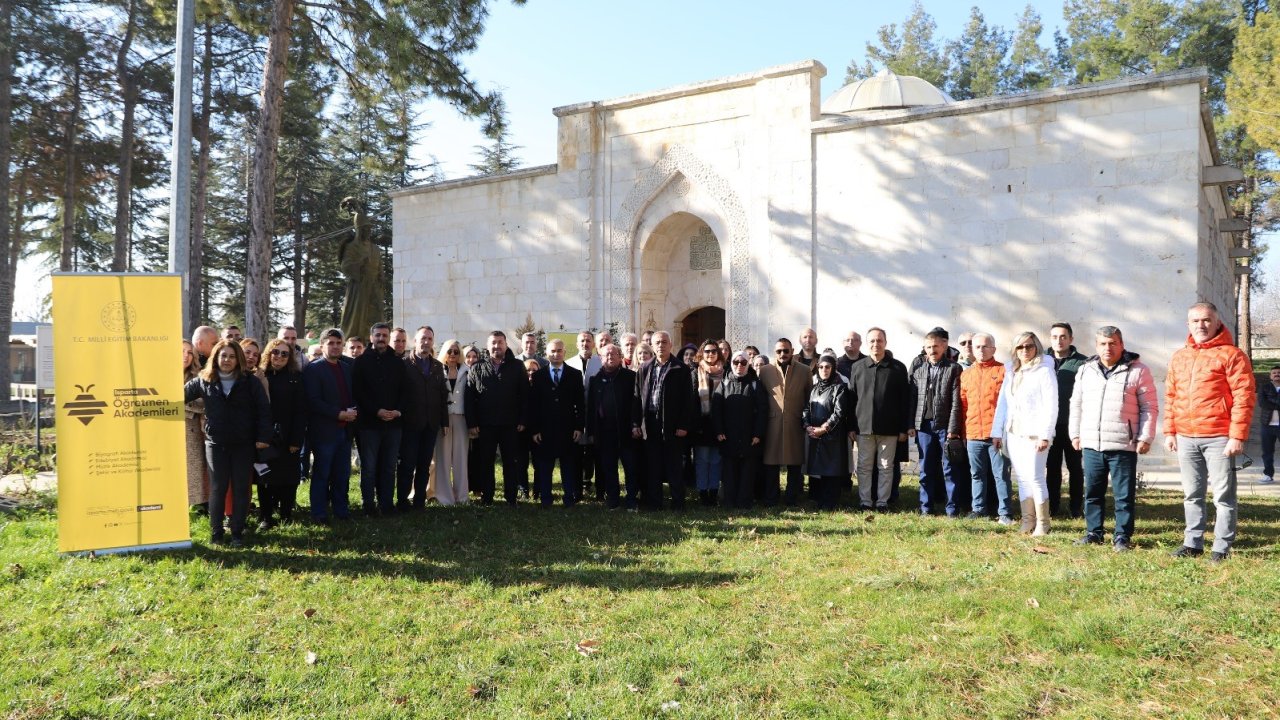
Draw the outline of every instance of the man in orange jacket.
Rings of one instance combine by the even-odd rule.
[[[1005,365],[994,358],[996,347],[993,336],[986,333],[974,333],[970,344],[977,360],[961,375],[960,398],[971,471],[972,509],[969,519],[984,518],[990,508],[991,499],[986,492],[987,476],[994,475],[995,494],[998,505],[998,522],[1002,525],[1012,525],[1010,466],[1005,457],[992,443],[992,431],[999,393],[1006,374]]]
[[[1187,318],[1189,333],[1186,346],[1175,352],[1169,366],[1166,387],[1165,441],[1167,449],[1178,454],[1183,489],[1186,526],[1183,546],[1172,554],[1177,557],[1202,556],[1206,521],[1205,491],[1212,490],[1216,513],[1212,560],[1219,563],[1227,558],[1236,534],[1237,517],[1234,457],[1240,454],[1247,439],[1255,403],[1255,386],[1252,367],[1247,355],[1234,345],[1231,335],[1222,324],[1217,309],[1212,303],[1202,302],[1190,306]]]

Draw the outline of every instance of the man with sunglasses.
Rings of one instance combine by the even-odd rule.
[[[1205,493],[1212,490],[1216,513],[1212,559],[1215,563],[1226,560],[1236,535],[1237,514],[1234,457],[1242,452],[1248,436],[1256,399],[1252,365],[1247,355],[1237,347],[1212,302],[1199,302],[1189,308],[1187,318],[1189,333],[1185,346],[1176,351],[1170,362],[1166,381],[1164,430],[1166,449],[1178,454],[1184,497],[1185,528],[1183,546],[1172,554],[1176,557],[1202,556],[1206,521]]]
[[[805,432],[801,416],[809,398],[813,383],[813,375],[809,367],[798,362],[791,341],[786,337],[777,339],[774,350],[776,362],[759,368],[760,382],[766,394],[769,410],[763,457],[763,505],[775,506],[779,499],[782,467],[788,471],[784,500],[787,505],[797,504],[803,487],[804,479],[801,469],[805,453]],[[816,344],[816,333],[812,339]]]

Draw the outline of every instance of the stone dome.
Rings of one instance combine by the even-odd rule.
[[[952,98],[925,80],[912,76],[900,76],[885,68],[875,75],[846,85],[834,93],[823,102],[821,109],[822,114],[841,114],[880,109],[898,109],[952,103]]]

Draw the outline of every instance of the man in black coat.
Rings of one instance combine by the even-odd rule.
[[[626,496],[626,510],[637,510],[642,480],[637,474],[636,442],[633,436],[633,428],[638,427],[640,422],[635,397],[637,374],[623,365],[623,352],[617,345],[605,345],[601,352],[602,368],[590,379],[587,396],[586,431],[594,438],[599,460],[596,483],[604,492],[606,505],[610,510],[619,507],[619,490],[618,469],[620,461],[625,474]]]
[[[469,433],[473,441],[472,452],[474,459],[469,468],[471,486],[480,493],[482,505],[492,504],[495,491],[494,463],[496,453],[501,450],[504,479],[504,498],[510,506],[517,502],[518,477],[521,473],[518,449],[518,434],[524,430],[529,383],[524,365],[517,361],[507,346],[505,333],[495,329],[488,337],[489,360],[473,365],[468,372],[464,408]]]
[[[406,393],[403,436],[397,476],[397,510],[404,511],[410,507],[409,491],[413,491],[412,508],[420,510],[425,508],[429,472],[438,435],[443,427],[448,432],[447,402],[449,390],[443,365],[432,355],[433,334],[429,327],[423,326],[415,334],[413,349],[404,358],[406,369]]]
[[[898,444],[906,442],[910,418],[908,375],[906,367],[887,350],[887,337],[881,328],[871,328],[865,336],[870,350],[868,358],[852,366],[848,402],[851,409],[850,439],[858,444],[858,478],[861,509],[872,509],[872,469],[877,469],[875,509],[887,511]]]
[[[696,412],[696,400],[689,370],[675,359],[672,354],[672,341],[668,332],[658,331],[651,338],[656,357],[641,367],[637,387],[640,422],[632,434],[643,439],[648,473],[646,495],[650,509],[660,510],[663,505],[662,485],[665,480],[671,487],[671,504],[673,509],[683,509],[685,492],[683,474],[684,449]]]
[[[555,466],[559,460],[563,490],[563,501],[566,507],[574,505],[581,499],[581,481],[578,469],[581,452],[577,442],[583,434],[584,420],[584,394],[582,372],[564,362],[565,349],[563,341],[554,338],[547,345],[548,365],[534,373],[530,389],[528,428],[533,445],[534,473],[534,492],[544,508],[553,505],[552,477]]]
[[[360,470],[362,502],[366,515],[373,516],[392,513],[394,509],[396,468],[398,463],[403,430],[402,416],[404,411],[406,370],[402,360],[396,356],[390,344],[391,325],[377,322],[370,330],[371,345],[353,364],[353,393],[358,410],[357,429],[361,466]]]

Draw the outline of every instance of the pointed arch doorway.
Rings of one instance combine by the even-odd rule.
[[[690,343],[698,344],[707,339],[718,340],[725,337],[726,319],[724,308],[713,306],[704,306],[689,313],[679,322],[680,328],[680,346]]]

